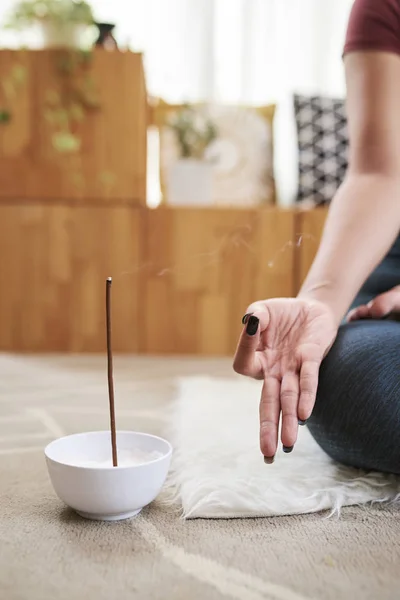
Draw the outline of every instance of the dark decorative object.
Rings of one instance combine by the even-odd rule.
[[[95,45],[103,48],[107,50],[111,50],[118,49],[117,43],[113,35],[113,31],[116,25],[107,23],[95,23],[99,30],[99,36],[97,40]]]

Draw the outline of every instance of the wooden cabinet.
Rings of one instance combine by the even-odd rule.
[[[295,212],[275,209],[231,210],[160,209],[153,211],[126,203],[86,202],[82,205],[55,202],[7,203],[0,201],[0,275],[3,283],[0,292],[0,351],[24,351],[105,352],[104,308],[105,279],[113,276],[113,344],[115,352],[133,352],[167,354],[228,355],[233,354],[241,327],[241,317],[248,304],[256,299],[277,296],[291,296],[294,292],[294,248],[293,239]]]
[[[293,296],[301,285],[317,249],[326,214],[324,209],[303,213],[273,209],[234,210],[230,209],[183,209],[161,208],[155,211],[126,202],[85,201],[78,205],[74,202],[7,202],[0,200],[0,351],[105,352],[105,279],[113,276],[113,344],[115,352],[156,354],[233,355],[241,328],[241,318],[248,304],[257,299],[280,296]]]
[[[100,49],[89,53],[65,50],[23,51],[0,50],[0,198],[48,201],[92,200],[123,200],[144,205],[146,196],[146,158],[147,100],[141,55],[128,52],[108,52]]]

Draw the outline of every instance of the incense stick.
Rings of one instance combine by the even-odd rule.
[[[106,281],[106,324],[107,346],[108,377],[109,406],[110,414],[111,441],[112,445],[112,459],[114,468],[118,466],[116,437],[115,414],[114,392],[113,377],[113,366],[112,347],[111,324],[111,291],[112,279],[110,276]]]

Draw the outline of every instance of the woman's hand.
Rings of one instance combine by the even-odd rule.
[[[234,370],[238,373],[264,381],[260,406],[260,448],[267,462],[272,462],[276,452],[278,443],[278,425],[282,412],[282,427],[281,438],[284,451],[290,452],[296,441],[299,421],[302,425],[310,416],[315,402],[319,368],[322,360],[332,345],[337,333],[337,326],[331,310],[322,302],[286,298],[256,302],[249,307],[243,320],[245,327],[240,338],[234,361]]]
[[[387,292],[379,295],[366,305],[361,305],[350,311],[346,318],[348,322],[364,319],[380,319],[390,314],[391,313],[400,312],[400,286],[396,286]]]

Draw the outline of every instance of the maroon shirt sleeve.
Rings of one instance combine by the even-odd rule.
[[[356,51],[382,51],[400,54],[400,0],[355,0],[354,4],[351,11],[347,32],[344,50],[344,54]]]

